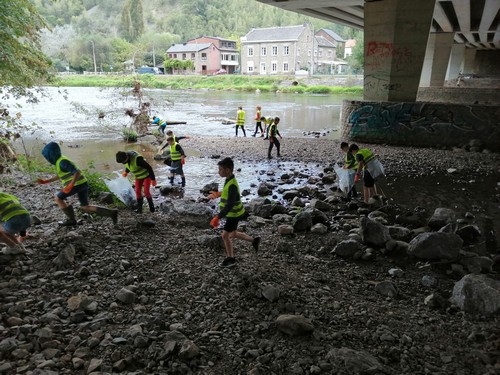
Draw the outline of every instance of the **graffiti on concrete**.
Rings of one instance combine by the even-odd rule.
[[[370,41],[367,45],[365,53],[365,69],[372,70],[370,71],[383,70],[389,64],[393,72],[404,71],[413,71],[415,68],[416,57],[420,61],[422,56],[416,56],[412,50],[406,46],[394,46],[393,43]]]
[[[498,140],[500,136],[500,124],[492,111],[481,111],[480,106],[458,106],[430,103],[394,103],[352,102],[347,120],[348,135],[354,139],[378,141],[390,141],[394,143],[413,145],[450,144],[466,142],[472,138],[488,139],[487,144],[494,139]]]

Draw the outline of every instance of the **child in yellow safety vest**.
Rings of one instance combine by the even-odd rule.
[[[342,142],[340,147],[343,152],[345,153],[344,164],[343,169],[353,170],[357,170],[358,166],[358,164],[355,157],[351,152],[349,148],[349,144],[346,142]],[[356,188],[357,187],[353,184],[351,189],[349,191],[346,198],[344,200],[348,202],[349,201],[353,198],[357,198],[358,194]]]
[[[234,251],[232,243],[232,238],[238,238],[252,243],[254,250],[258,252],[260,241],[260,237],[252,237],[242,232],[237,231],[238,222],[247,216],[245,209],[242,203],[238,184],[233,173],[234,167],[234,161],[230,158],[225,158],[218,163],[219,176],[226,178],[222,192],[218,192],[212,191],[208,197],[211,199],[221,198],[219,206],[221,211],[211,220],[210,225],[215,229],[219,227],[221,217],[226,219],[222,233],[222,237],[224,244],[226,257],[221,264],[222,267],[230,267],[237,263],[234,257]]]
[[[170,168],[170,173],[169,181],[172,186],[174,182],[175,175],[181,175],[181,186],[185,188],[186,181],[185,176],[183,170],[184,159],[186,158],[184,151],[180,145],[176,142],[174,137],[167,138],[167,142],[170,147],[170,157],[171,161]]]
[[[246,132],[244,127],[245,123],[245,111],[241,108],[243,107],[239,106],[237,111],[235,131],[236,132],[235,135],[237,138],[238,134],[238,130],[241,126],[241,128],[246,138]]]
[[[56,175],[48,179],[38,179],[36,183],[43,184],[47,184],[55,181],[60,180],[62,184],[62,189],[55,194],[55,201],[59,208],[63,211],[67,218],[65,221],[60,221],[58,225],[65,226],[72,226],[77,224],[74,211],[73,206],[66,203],[66,199],[71,196],[77,195],[80,203],[80,208],[87,213],[94,213],[99,216],[110,217],[115,225],[118,219],[118,210],[105,208],[105,207],[89,205],[88,191],[89,187],[87,180],[82,173],[71,160],[62,154],[60,147],[56,142],[49,142],[42,150],[42,154],[49,163],[55,166],[56,171]]]
[[[26,253],[26,250],[19,239],[26,236],[26,230],[31,226],[31,217],[29,213],[20,203],[17,197],[8,193],[0,192],[0,242],[6,243],[7,247],[1,251],[6,254],[22,254]]]
[[[363,175],[363,181],[364,203],[368,203],[369,199],[376,194],[375,179],[372,177],[367,168],[367,163],[371,161],[375,156],[371,150],[367,149],[361,149],[355,144],[351,144],[349,150],[354,156],[358,164],[357,171],[354,181],[355,183],[359,181],[362,173]]]

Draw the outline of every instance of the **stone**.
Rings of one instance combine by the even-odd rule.
[[[194,358],[200,354],[200,350],[194,342],[190,340],[185,340],[182,344],[182,345],[179,351],[179,357],[186,359],[190,359]]]
[[[435,277],[427,275],[423,275],[420,282],[424,287],[426,287],[430,288],[431,287],[435,287],[438,285],[438,281]]]
[[[408,252],[409,255],[422,259],[431,260],[441,260],[439,259],[453,260],[457,259],[463,243],[462,239],[454,233],[431,232],[427,232],[418,235],[409,243]]]
[[[283,236],[293,235],[294,231],[294,227],[291,225],[285,225],[283,224],[278,226],[278,233]]]
[[[265,286],[261,286],[261,290],[262,296],[271,302],[274,302],[278,300],[280,296],[280,289],[272,285],[263,285]]]
[[[292,199],[291,206],[298,207],[305,207],[305,205],[303,201],[297,196]]]
[[[474,225],[467,225],[460,228],[456,231],[456,234],[461,237],[465,244],[468,245],[476,243],[481,235],[481,232],[478,226]]]
[[[58,269],[67,268],[73,265],[75,258],[75,256],[76,252],[74,246],[70,244],[64,250],[60,251],[58,255],[53,261],[53,262],[56,266]]]
[[[404,271],[402,269],[398,268],[390,268],[388,272],[390,276],[397,278],[399,278],[403,276],[404,275]]]
[[[329,228],[325,225],[321,223],[317,223],[311,227],[311,232],[314,233],[323,234],[327,233],[328,229]]]
[[[294,230],[294,232],[302,232],[310,230],[312,226],[312,216],[310,212],[304,210],[300,212],[293,218],[292,223]]]
[[[161,211],[166,214],[166,218],[169,223],[179,226],[192,226],[203,229],[210,228],[209,222],[213,215],[213,213],[210,207],[199,203],[182,200],[174,200],[169,203],[163,202],[160,206]]]
[[[361,252],[363,248],[362,244],[352,239],[348,239],[343,241],[336,245],[336,246],[333,251],[336,254],[344,258],[352,258],[356,253]]]
[[[275,214],[272,216],[272,220],[275,225],[286,224],[292,223],[293,217],[287,214]]]
[[[446,208],[436,208],[432,216],[428,221],[428,225],[431,229],[438,230],[447,224],[452,223],[452,224],[456,222],[456,214],[454,210]]]
[[[361,236],[363,243],[373,246],[378,247],[384,247],[387,241],[391,240],[389,233],[389,229],[382,224],[376,221],[363,217],[360,221],[361,232]]]
[[[450,302],[456,305],[461,309],[467,312],[483,314],[498,314],[500,311],[500,280],[496,280],[484,275],[467,274],[454,285],[454,286]]]
[[[471,273],[475,273],[477,274],[482,272],[484,273],[488,273],[492,271],[492,267],[494,263],[492,259],[488,257],[482,256],[477,256],[473,257],[464,257],[460,259],[460,263]]]
[[[393,298],[397,296],[398,294],[398,290],[396,286],[393,282],[389,281],[384,281],[377,283],[375,286],[375,291],[380,294],[387,297]]]
[[[379,362],[376,358],[367,352],[363,351],[358,351],[344,347],[342,348],[336,348],[329,351],[326,356],[326,359],[344,367],[351,374],[358,373],[394,373],[386,371],[385,366]]]
[[[136,294],[132,291],[126,288],[122,288],[117,294],[116,297],[117,300],[125,304],[132,304],[135,302]]]
[[[260,196],[266,196],[271,194],[272,192],[268,184],[264,183],[260,183],[257,190],[257,194]]]
[[[310,203],[310,207],[317,209],[324,212],[332,211],[334,207],[330,204],[325,202],[318,199],[312,199]]]
[[[283,199],[290,200],[291,200],[298,196],[299,195],[299,191],[297,190],[288,190],[283,193]]]
[[[264,204],[262,205],[258,205],[254,207],[253,211],[253,215],[258,216],[264,218],[270,218],[272,217],[273,205],[269,204]]]
[[[91,373],[96,370],[100,368],[102,363],[102,359],[100,359],[92,358],[90,362],[89,366],[87,370],[87,374]]]
[[[314,326],[310,320],[301,315],[296,315],[282,314],[276,319],[276,323],[278,330],[290,336],[296,336],[309,334],[314,331]]]
[[[405,241],[409,241],[411,238],[411,230],[407,228],[399,226],[388,226],[389,232],[390,237],[395,240]]]

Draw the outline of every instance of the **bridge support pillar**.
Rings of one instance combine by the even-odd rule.
[[[364,99],[374,101],[415,101],[417,94],[435,4],[435,0],[384,0],[386,1],[365,2],[365,17],[364,21],[365,29],[364,45],[365,53]]]

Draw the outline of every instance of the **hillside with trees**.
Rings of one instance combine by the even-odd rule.
[[[329,28],[345,39],[354,38],[361,32],[350,28],[286,11],[251,0],[121,0],[109,1],[87,0],[34,0],[40,13],[45,18],[49,28],[43,31],[41,40],[44,53],[53,61],[55,69],[65,72],[68,68],[72,71],[123,71],[127,66],[157,65],[162,63],[166,51],[172,43],[179,43],[204,35],[221,37],[238,40],[253,28],[296,25],[308,22],[314,25],[315,29]]]

